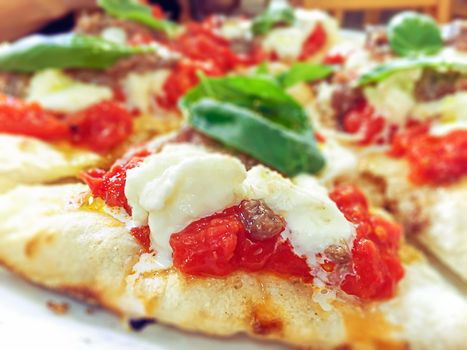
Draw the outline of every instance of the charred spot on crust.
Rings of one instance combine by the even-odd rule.
[[[138,319],[130,319],[129,321],[129,325],[133,331],[137,331],[137,332],[141,331],[147,326],[153,324],[157,323],[156,322],[154,319],[148,318],[142,318]]]
[[[281,332],[283,328],[283,324],[281,320],[277,319],[263,319],[259,317],[255,311],[253,317],[251,321],[251,325],[253,333],[259,335],[268,335]]]

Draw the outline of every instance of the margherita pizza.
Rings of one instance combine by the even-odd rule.
[[[462,213],[465,206],[463,112],[460,106],[465,78],[459,49],[445,48],[437,25],[427,18],[409,13],[396,18],[389,27],[389,44],[380,38],[365,48],[344,39],[338,44],[336,23],[322,12],[301,10],[275,3],[254,19],[213,17],[202,22],[177,25],[164,19],[159,10],[137,2],[100,0],[104,11],[83,15],[73,33],[52,37],[26,38],[0,51],[0,65],[6,84],[0,102],[0,145],[9,143],[0,172],[0,228],[0,263],[29,281],[105,307],[126,319],[156,320],[183,329],[221,337],[243,332],[258,338],[278,340],[292,346],[325,349],[461,349],[467,341],[467,300],[464,288],[439,272],[437,266],[404,238],[415,235],[462,276],[466,260]],[[409,26],[432,33],[421,40],[400,40]]]

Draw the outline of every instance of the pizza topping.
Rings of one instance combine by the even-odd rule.
[[[136,166],[144,160],[150,153],[144,150],[137,153],[127,160],[123,162],[116,162],[108,172],[101,169],[94,169],[84,173],[81,175],[81,179],[88,185],[94,197],[98,197],[103,199],[106,205],[110,207],[120,207],[125,209],[129,215],[131,212],[131,208],[128,204],[124,191],[126,182],[126,171]]]
[[[415,100],[423,102],[438,100],[463,88],[467,90],[467,86],[464,86],[466,78],[461,79],[461,74],[458,72],[440,72],[430,69],[425,69],[422,75],[415,85],[414,92]]]
[[[27,100],[39,103],[45,109],[52,111],[66,113],[73,113],[87,108],[102,101],[111,99],[113,94],[112,90],[109,87],[77,82],[58,70],[49,69],[37,73],[32,76],[28,89]]]
[[[254,18],[252,25],[252,30],[255,35],[260,35],[265,34],[269,31],[274,27],[284,25],[290,25],[294,22],[295,18],[294,9],[287,4],[287,2],[279,1],[280,2],[271,2],[266,10],[261,14]]]
[[[275,214],[269,206],[263,200],[243,200],[239,206],[240,218],[244,227],[250,234],[252,239],[258,240],[260,241],[269,239],[281,233],[284,229],[285,225],[281,217]]]
[[[363,299],[375,300],[389,298],[394,295],[398,282],[403,276],[404,272],[398,254],[398,250],[401,234],[401,227],[381,217],[373,215],[369,212],[368,204],[364,196],[355,186],[339,186],[330,193],[330,197],[334,200],[347,219],[355,225],[357,232],[357,237],[353,244],[352,255],[353,273],[346,275],[341,284],[342,290],[349,294],[355,295]],[[346,259],[344,251],[337,254],[338,259]],[[332,256],[336,258],[334,250]]]
[[[118,103],[111,101],[104,101],[79,112],[65,115],[44,110],[38,103],[27,103],[10,97],[0,96],[0,132],[11,134],[31,136],[48,141],[68,141],[75,145],[82,146],[97,152],[107,152],[124,141],[132,133],[132,116]]]
[[[164,95],[158,100],[161,105],[166,108],[172,108],[176,107],[179,100],[188,90],[199,83],[199,74],[201,72],[208,76],[221,76],[238,67],[256,64],[262,60],[262,55],[253,47],[251,51],[243,54],[239,54],[233,51],[231,44],[228,40],[216,34],[215,29],[216,23],[212,20],[206,20],[205,22],[199,23],[191,23],[187,25],[186,31],[171,43],[171,48],[175,51],[183,55],[184,59],[178,63],[169,76],[163,87]]]
[[[196,129],[225,144],[251,156],[291,176],[304,172],[314,173],[320,170],[324,164],[324,159],[316,146],[311,125],[304,109],[294,100],[276,83],[271,79],[262,75],[254,76],[240,76],[233,75],[220,78],[203,78],[200,84],[186,94],[181,102],[181,106],[189,115],[189,123]]]
[[[170,266],[171,262],[171,251],[169,240],[171,234],[182,229],[195,220],[213,213],[220,209],[228,207],[240,201],[241,185],[246,175],[246,171],[240,161],[230,156],[210,153],[199,147],[178,144],[174,145],[168,144],[161,151],[148,157],[136,167],[126,172],[125,194],[132,211],[133,219],[137,227],[149,224],[151,231],[151,241],[152,247],[158,254],[161,265]]]
[[[169,35],[173,34],[177,30],[177,26],[175,23],[168,21],[163,18],[163,11],[157,6],[151,6],[137,1],[127,0],[98,0],[98,5],[104,9],[108,13],[112,16],[117,18],[129,20],[143,24],[153,29],[162,31]]]
[[[262,43],[262,47],[265,52],[276,54],[282,60],[290,61],[299,59],[304,60],[310,58],[322,49],[332,38],[336,29],[336,25],[330,17],[321,11],[314,11],[295,9],[295,20],[292,26],[276,28],[268,32]]]
[[[459,179],[467,174],[467,130],[454,130],[443,135],[430,135],[430,125],[426,124],[413,124],[405,130],[396,135],[392,144],[391,154],[395,156],[407,158],[410,166],[410,178],[414,183],[437,185],[443,185],[451,183]]]
[[[428,55],[435,54],[443,48],[443,41],[441,35],[441,31],[436,22],[432,17],[415,12],[407,11],[394,16],[389,23],[388,30],[389,44],[393,51],[402,56],[407,56]]]
[[[43,36],[37,35],[24,38],[10,45],[4,46],[0,51],[0,70],[4,71],[19,72],[33,72],[49,68],[80,68],[103,69],[107,68],[115,64],[118,60],[132,55],[153,52],[155,49],[148,46],[133,47],[117,44],[98,37],[73,33],[67,34],[60,34],[52,36]]]

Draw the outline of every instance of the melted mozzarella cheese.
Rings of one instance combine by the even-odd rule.
[[[240,18],[226,18],[223,22],[221,26],[216,32],[223,37],[228,40],[237,40],[235,39],[244,40],[248,40],[252,39],[251,25],[251,21]]]
[[[128,171],[125,191],[128,201],[133,211],[133,218],[137,226],[149,224],[151,233],[151,243],[157,254],[161,265],[168,267],[171,263],[172,250],[169,244],[170,235],[181,230],[192,222],[235,204],[240,200],[239,196],[241,185],[246,175],[246,170],[239,160],[230,156],[210,153],[201,148],[187,145],[168,145],[159,153],[146,158],[141,165]]]
[[[350,248],[356,231],[329,197],[327,191],[311,176],[300,176],[294,182],[263,166],[256,166],[247,172],[242,164],[234,157],[209,152],[201,147],[184,144],[165,146],[161,152],[145,159],[141,165],[128,171],[125,189],[125,194],[132,209],[134,224],[138,226],[149,224],[151,233],[151,244],[157,253],[157,265],[164,269],[172,264],[172,250],[169,244],[171,234],[180,231],[192,222],[239,203],[242,199],[262,199],[278,214],[286,220],[287,228],[282,234],[284,239],[289,239],[296,253],[307,258],[309,264],[316,266],[316,255],[332,244],[344,245]]]
[[[354,173],[357,168],[358,161],[355,153],[340,145],[334,139],[327,139],[325,143],[322,145],[321,150],[326,160],[326,164],[324,168],[320,173],[320,180],[324,183],[332,182],[332,181],[344,176],[348,176]]]
[[[265,52],[274,52],[278,55],[280,59],[287,60],[293,60],[299,57],[303,47],[303,45],[318,23],[322,24],[328,36],[328,41],[334,41],[337,31],[337,24],[332,18],[322,11],[312,10],[295,9],[295,20],[293,25],[288,27],[278,28],[273,29],[267,34],[262,43],[262,47]]]
[[[152,113],[155,107],[155,97],[161,93],[164,84],[170,72],[169,70],[163,69],[154,72],[142,73],[143,74],[133,73],[130,74],[124,79],[123,86],[127,101],[128,106],[131,108],[136,108],[144,114],[148,114]]]
[[[60,71],[50,69],[35,74],[31,80],[28,91],[27,100],[37,102],[44,108],[54,111],[68,113],[72,113],[86,108],[104,100],[111,99],[113,94],[111,89],[107,87],[84,83],[75,81]]]
[[[415,71],[397,73],[386,79],[373,87],[369,87],[364,90],[365,96],[369,103],[374,107],[376,111],[392,124],[399,125],[403,125],[405,124],[410,113],[416,105],[416,102],[413,93],[415,81],[420,77],[421,70],[413,70]]]
[[[300,176],[294,182],[263,166],[256,166],[249,171],[244,184],[245,197],[251,199],[263,199],[272,210],[283,217],[287,223],[287,227],[283,234],[284,238],[289,239],[296,253],[301,256],[305,256],[309,264],[314,265],[317,253],[321,252],[327,247],[333,244],[350,246],[355,236],[355,231],[353,227],[339,210],[336,205],[329,197],[325,188],[319,185],[314,178],[307,176]]]

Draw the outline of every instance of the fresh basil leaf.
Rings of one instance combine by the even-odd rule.
[[[388,28],[388,33],[389,43],[392,50],[402,56],[406,56],[429,55],[434,54],[441,50],[443,46],[443,42],[440,29],[435,21],[431,17],[414,12],[404,12],[395,16],[390,22]]]
[[[421,58],[410,58],[395,60],[385,64],[380,65],[360,77],[357,83],[359,86],[377,83],[389,77],[395,73],[416,69],[424,69],[428,68],[440,71],[457,71],[463,73],[467,73],[467,62],[455,61],[449,61],[444,58],[438,57],[423,57]]]
[[[287,88],[301,82],[307,82],[319,80],[323,79],[329,76],[334,70],[333,66],[319,64],[301,63],[295,63],[289,70],[281,74],[277,77],[280,84],[285,88]]]
[[[151,8],[148,6],[143,4],[136,0],[98,0],[98,5],[113,17],[130,20],[136,22],[141,23],[153,29],[163,31],[169,35],[173,34],[177,28],[176,24],[167,20],[158,19],[153,16]]]
[[[299,134],[287,129],[280,125],[272,122],[253,111],[245,108],[207,98],[203,98],[192,105],[189,112],[189,122],[195,128],[230,147],[237,149],[290,176],[294,176],[302,172],[315,173],[323,167],[325,162],[323,157],[316,146],[312,133],[308,135]]]
[[[51,36],[47,36],[37,35],[24,38],[10,45],[5,46],[0,49],[0,71],[28,72],[32,72],[48,68],[81,68],[104,69],[110,67],[120,59],[136,54],[150,52],[154,49],[147,47],[132,47],[119,45],[109,41],[96,37],[71,33]]]
[[[256,76],[227,76],[219,78],[202,78],[200,84],[188,92],[183,98],[181,102],[181,107],[187,109],[194,103],[199,100],[206,97],[249,109],[272,121],[298,133],[307,133],[312,129],[308,118],[302,107],[291,97],[285,93],[283,89],[272,76],[258,75]]]
[[[269,6],[266,11],[254,18],[252,25],[252,30],[255,35],[261,35],[266,33],[272,29],[276,25],[282,24],[285,25],[289,25],[293,23],[295,19],[293,8],[288,5],[287,2],[281,1],[271,1]]]

